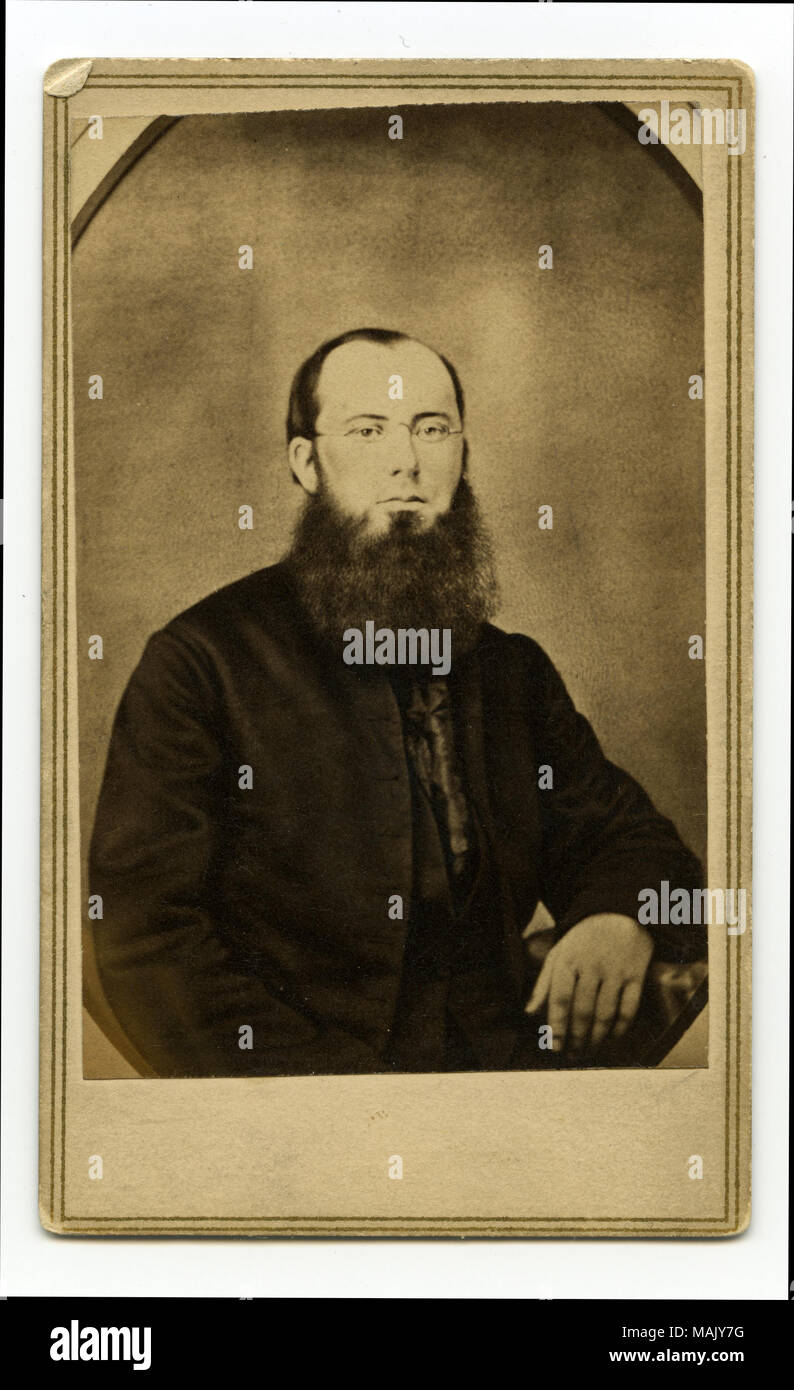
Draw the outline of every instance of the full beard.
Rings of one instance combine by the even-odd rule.
[[[389,530],[377,536],[366,535],[366,518],[352,518],[338,510],[322,480],[318,492],[309,497],[295,527],[292,544],[284,561],[317,635],[340,650],[347,629],[365,630],[366,622],[395,631],[404,628],[451,630],[453,655],[459,656],[472,648],[483,626],[496,612],[499,596],[491,543],[475,497],[465,476],[461,478],[450,508],[425,530],[417,514],[409,511],[391,514]]]

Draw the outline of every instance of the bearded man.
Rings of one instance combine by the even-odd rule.
[[[226,586],[183,612],[150,638],[116,714],[90,851],[90,892],[103,898],[103,918],[94,924],[94,946],[104,992],[125,1034],[156,1076],[233,1076],[524,1069],[597,1062],[601,1046],[625,1034],[636,1014],[651,958],[687,961],[705,954],[702,929],[640,926],[638,893],[665,881],[690,891],[700,884],[699,865],[633,778],[607,760],[548,657],[530,637],[505,633],[491,623],[498,600],[491,548],[468,478],[463,391],[453,366],[431,348],[400,333],[361,328],[322,345],[296,373],[289,404],[287,439],[291,472],[307,495],[291,546],[283,561]],[[389,664],[387,636],[401,629],[448,633],[450,668],[418,662]],[[540,901],[554,917],[554,944],[539,975],[521,937]],[[350,664],[351,636],[371,624],[381,640],[375,661]]]

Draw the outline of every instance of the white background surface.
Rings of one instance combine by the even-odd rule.
[[[751,4],[459,4],[121,3],[9,0],[7,100],[7,304],[4,749],[2,1294],[567,1298],[787,1299],[786,1257],[788,885],[788,699],[790,584],[791,59],[792,5]],[[448,1242],[121,1240],[53,1236],[40,1229],[37,1210],[39,682],[40,605],[41,223],[42,77],[57,58],[182,57],[457,58],[736,58],[751,64],[757,82],[755,683],[754,1102],[753,1216],[749,1231],[736,1239],[704,1241]]]

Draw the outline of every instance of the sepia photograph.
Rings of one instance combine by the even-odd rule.
[[[467,1129],[476,1152],[487,1129],[515,1145],[513,1088],[528,1087],[570,1135],[587,1112],[596,1126],[619,1104],[628,1137],[662,1164],[650,1188],[628,1179],[622,1216],[606,1192],[569,1222],[572,1171],[528,1214],[504,1163],[479,1218],[499,1235],[537,1218],[572,1228],[718,1231],[747,1218],[741,1141],[727,1138],[725,1076],[741,1066],[729,991],[748,985],[749,722],[747,601],[749,455],[740,469],[742,391],[731,341],[746,355],[751,332],[738,234],[752,210],[743,172],[752,157],[752,90],[741,64],[702,63],[684,78],[622,64],[422,63],[153,64],[57,63],[45,84],[56,200],[48,227],[53,312],[51,421],[66,482],[51,491],[51,613],[49,679],[63,678],[48,746],[54,800],[41,821],[65,875],[72,947],[58,946],[58,894],[44,864],[43,1049],[49,1057],[50,1198],[56,1202],[56,1088],[74,1084],[83,1126],[105,1082],[123,1135],[158,1117],[184,1127],[199,1095],[215,1140],[229,1123],[210,1098],[256,1082],[304,1127],[365,1092],[370,1119],[387,1121],[398,1095],[428,1144],[428,1105],[440,1105],[447,1139],[476,1094],[498,1110]],[[107,1190],[100,1139],[86,1149],[89,1183],[73,1176],[74,1230],[136,1228]],[[681,1138],[674,1161],[662,1158],[662,1108],[646,1087],[702,1076],[700,1114],[709,1139],[688,1133],[678,1093],[663,1091]],[[294,1221],[277,1205],[261,1219],[243,1174],[217,1220]],[[148,1230],[186,1210],[160,1170],[132,1184],[158,1196]],[[402,1222],[445,1220],[437,1173]],[[405,1143],[390,1135],[383,1151],[389,1179],[402,1180]],[[387,1234],[378,1196],[344,1198]],[[313,1193],[324,1189],[308,1145],[297,1163]],[[278,1131],[282,1156],[299,1143]],[[462,1182],[473,1212],[474,1172]]]
[[[613,107],[484,106],[422,109],[405,119],[374,111],[191,118],[172,123],[116,184],[83,228],[74,258],[76,377],[89,380],[101,354],[103,383],[77,397],[78,622],[103,666],[82,665],[87,834],[96,754],[107,753],[93,820],[87,887],[99,994],[87,979],[88,1011],[101,1029],[103,995],[116,1025],[156,1076],[505,1069],[651,1061],[704,991],[707,913],[699,898],[706,830],[704,663],[692,651],[705,617],[703,397],[689,388],[689,366],[703,371],[702,218],[698,186],[661,144],[653,160]],[[135,663],[107,735],[108,702],[129,658]],[[679,913],[652,909],[668,885]],[[289,479],[300,507],[290,527]]]

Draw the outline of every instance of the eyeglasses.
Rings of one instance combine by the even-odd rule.
[[[463,434],[463,429],[452,429],[446,420],[434,418],[423,418],[412,426],[402,422],[373,422],[357,426],[341,433],[323,432],[316,432],[313,437],[331,437],[347,440],[352,446],[372,449],[394,439],[397,428],[406,428],[415,442],[422,445],[435,445],[446,442],[453,436]]]

